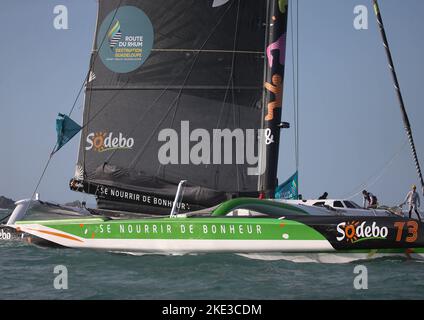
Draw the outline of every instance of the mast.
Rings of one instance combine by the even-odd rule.
[[[421,183],[423,193],[424,195],[424,182],[422,173],[413,137],[412,130],[405,106],[396,72],[390,49],[382,18],[379,6],[377,0],[373,0],[374,11],[376,16],[386,53],[389,65],[393,79],[394,83],[395,90],[397,94],[402,115],[404,125],[410,144],[414,161],[415,163],[419,179]]]
[[[278,160],[280,136],[280,130],[283,126],[281,122],[284,78],[284,71],[286,51],[287,24],[288,12],[288,0],[267,0],[267,11],[268,15],[267,20],[267,33],[264,84],[264,93],[262,119],[263,134],[262,141],[261,166],[265,166],[264,172],[259,179],[259,190],[261,197],[274,198],[275,189],[277,185],[277,178]]]

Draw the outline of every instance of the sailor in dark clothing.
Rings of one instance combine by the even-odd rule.
[[[328,196],[328,193],[327,192],[323,192],[325,193],[321,196],[320,196],[318,200],[327,200]]]
[[[375,196],[371,193],[365,190],[364,189],[362,193],[363,195],[363,207],[366,209],[376,209],[378,205],[377,198],[376,196]]]

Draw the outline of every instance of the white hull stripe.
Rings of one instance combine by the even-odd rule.
[[[190,253],[197,252],[201,253],[214,252],[237,252],[241,253],[262,252],[331,252],[336,251],[327,240],[223,240],[201,240],[189,239],[185,240],[175,239],[85,239],[73,235],[40,225],[19,226],[22,231],[63,246],[73,248],[81,248],[138,252],[155,253]]]

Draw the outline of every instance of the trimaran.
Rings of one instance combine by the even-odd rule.
[[[288,13],[290,3],[286,0],[180,0],[172,3],[168,0],[109,0],[99,2],[95,41],[85,85],[86,93],[82,128],[63,114],[57,123],[58,137],[55,152],[77,133],[82,132],[76,175],[69,184],[72,190],[95,195],[98,203],[97,209],[75,209],[58,206],[31,199],[19,201],[7,224],[0,227],[3,240],[16,239],[47,246],[129,252],[175,254],[221,252],[267,255],[302,261],[334,261],[332,257],[342,257],[343,261],[398,255],[420,258],[424,251],[424,224],[389,213],[379,216],[345,216],[326,209],[287,204],[273,200],[276,187],[280,130],[288,125],[281,122]],[[208,155],[200,143],[222,141],[224,131],[244,133],[243,146],[253,146],[259,156],[258,167],[253,175],[252,162],[238,160],[238,145],[229,151],[237,160],[235,164],[220,155],[227,150],[224,143]],[[373,2],[389,59],[421,182],[422,177],[377,1]],[[43,215],[25,213],[41,211]]]

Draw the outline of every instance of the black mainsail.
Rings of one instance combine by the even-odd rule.
[[[169,213],[179,180],[188,180],[181,210],[194,210],[215,205],[229,198],[241,196],[257,196],[258,192],[276,186],[276,170],[281,107],[275,110],[275,117],[265,125],[262,120],[266,114],[263,107],[273,102],[281,102],[284,51],[279,33],[285,33],[286,25],[281,16],[287,8],[287,1],[245,0],[99,0],[96,35],[87,84],[81,140],[76,175],[71,181],[71,189],[96,195],[100,208],[142,212]],[[255,164],[254,159],[259,158],[261,138],[259,133],[263,126],[270,130],[275,142],[268,152],[266,171],[252,174]],[[272,85],[277,72],[280,76],[277,92],[264,94],[264,79]],[[276,21],[277,31],[270,32],[271,47],[267,46],[267,26]],[[225,143],[223,133],[232,133],[230,148]],[[272,74],[263,67],[268,59],[275,61],[271,65]],[[206,145],[210,145],[212,151],[208,155]],[[248,154],[247,147],[256,151]],[[271,172],[267,166],[271,160]]]

